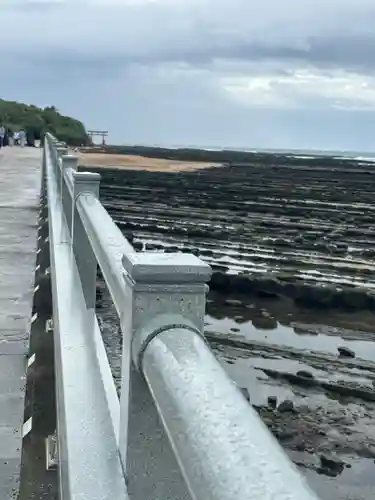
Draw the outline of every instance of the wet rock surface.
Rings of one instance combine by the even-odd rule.
[[[211,287],[223,294],[241,293],[268,298],[289,297],[300,305],[321,309],[339,308],[343,310],[373,310],[375,306],[375,273],[374,250],[375,238],[374,169],[372,164],[333,159],[319,160],[319,164],[301,159],[292,162],[282,157],[268,158],[266,167],[263,158],[254,156],[252,163],[206,169],[196,172],[172,173],[99,169],[102,176],[101,199],[121,228],[138,250],[173,252],[184,250],[198,255],[212,265],[215,271],[211,281]]]
[[[355,357],[355,352],[350,349],[349,348],[340,346],[339,348],[338,346],[338,351],[340,356],[342,357],[346,357],[353,358]]]
[[[374,335],[371,330],[375,318],[368,318],[361,331],[350,328],[356,319],[351,315],[330,317],[313,315],[316,321],[330,320],[330,325],[312,324],[310,311],[280,308],[272,300],[255,302],[252,308],[244,308],[245,312],[239,323],[233,306],[221,303],[218,297],[211,293],[208,297],[207,313],[205,323],[206,336],[215,354],[229,375],[269,429],[323,500],[372,500],[375,480],[375,347],[372,341]],[[98,312],[105,342],[115,380],[119,390],[121,377],[121,337],[115,312],[105,289],[102,289],[102,300]],[[257,329],[251,319],[265,312],[267,308],[278,324],[274,330]],[[358,355],[354,358],[339,356],[337,346],[343,346],[345,342],[349,345],[355,344]],[[235,333],[231,326],[236,325]]]
[[[371,500],[375,489],[375,267],[373,246],[375,242],[374,169],[364,165],[354,165],[341,161],[334,167],[312,169],[302,165],[282,165],[279,160],[266,169],[258,164],[179,174],[103,170],[102,174],[101,197],[110,213],[138,250],[194,253],[213,266],[213,271],[207,303],[206,336],[220,362],[317,493],[324,500]],[[121,364],[121,337],[116,316],[103,283],[98,281],[98,315],[114,377],[119,387]]]
[[[251,309],[246,307],[245,321],[239,324],[240,332],[234,333],[227,328],[235,322],[230,308],[223,307],[218,297],[213,301],[211,291],[206,322],[206,336],[219,359],[230,376],[249,391],[251,403],[262,419],[323,500],[369,499],[373,497],[375,465],[375,390],[374,386],[375,368],[374,325],[375,317],[368,315],[365,322],[360,314],[324,314],[278,304],[271,300],[254,302]],[[277,327],[271,331],[259,330],[251,319],[267,308],[270,316],[277,318]],[[356,357],[339,355],[339,347],[356,353]],[[361,322],[362,330],[356,330],[351,327]],[[317,323],[310,322],[313,317]]]

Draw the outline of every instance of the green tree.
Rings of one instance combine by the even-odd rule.
[[[83,123],[71,117],[65,116],[59,113],[55,106],[48,106],[43,109],[33,105],[27,105],[19,102],[0,100],[0,120],[7,128],[13,132],[21,129],[25,129],[26,133],[38,140],[43,138],[46,132],[50,132],[60,140],[64,141],[70,146],[88,145],[90,141]]]

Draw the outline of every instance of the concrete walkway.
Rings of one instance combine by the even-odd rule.
[[[18,498],[22,442],[22,432],[24,409],[25,381],[33,294],[36,255],[37,229],[41,175],[41,150],[34,148],[7,148],[0,149],[0,499]]]

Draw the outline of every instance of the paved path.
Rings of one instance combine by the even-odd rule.
[[[37,226],[40,186],[41,150],[33,148],[15,148],[0,148],[0,498],[5,500],[13,498],[17,498],[21,459],[26,363],[26,357],[28,350],[36,255]]]

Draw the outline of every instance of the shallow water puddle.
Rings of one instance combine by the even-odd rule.
[[[268,377],[263,371],[255,369],[264,362],[265,366],[269,367],[268,360],[261,358],[251,358],[245,359],[237,358],[233,364],[218,356],[228,374],[232,379],[236,381],[237,385],[242,388],[246,388],[251,398],[251,404],[259,406],[267,404],[268,397],[272,396],[276,396],[279,403],[285,399],[296,400],[295,393],[289,388]],[[286,363],[289,369],[291,367]]]
[[[309,485],[319,496],[323,500],[367,500],[374,498],[375,482],[375,464],[373,459],[362,458],[350,459],[351,468],[345,468],[339,477],[339,481],[334,478],[324,476],[311,469],[300,467],[301,471],[306,478]]]
[[[346,340],[337,335],[327,335],[322,333],[312,334],[308,332],[304,333],[297,333],[295,328],[277,323],[277,327],[273,329],[261,329],[254,326],[252,320],[241,322],[240,323],[234,319],[230,318],[217,319],[208,315],[206,318],[206,330],[226,335],[229,333],[240,336],[248,340],[256,341],[310,351],[319,351],[337,355],[337,347],[344,346],[355,352],[357,358],[359,358],[370,361],[375,361],[375,342],[354,340]]]

